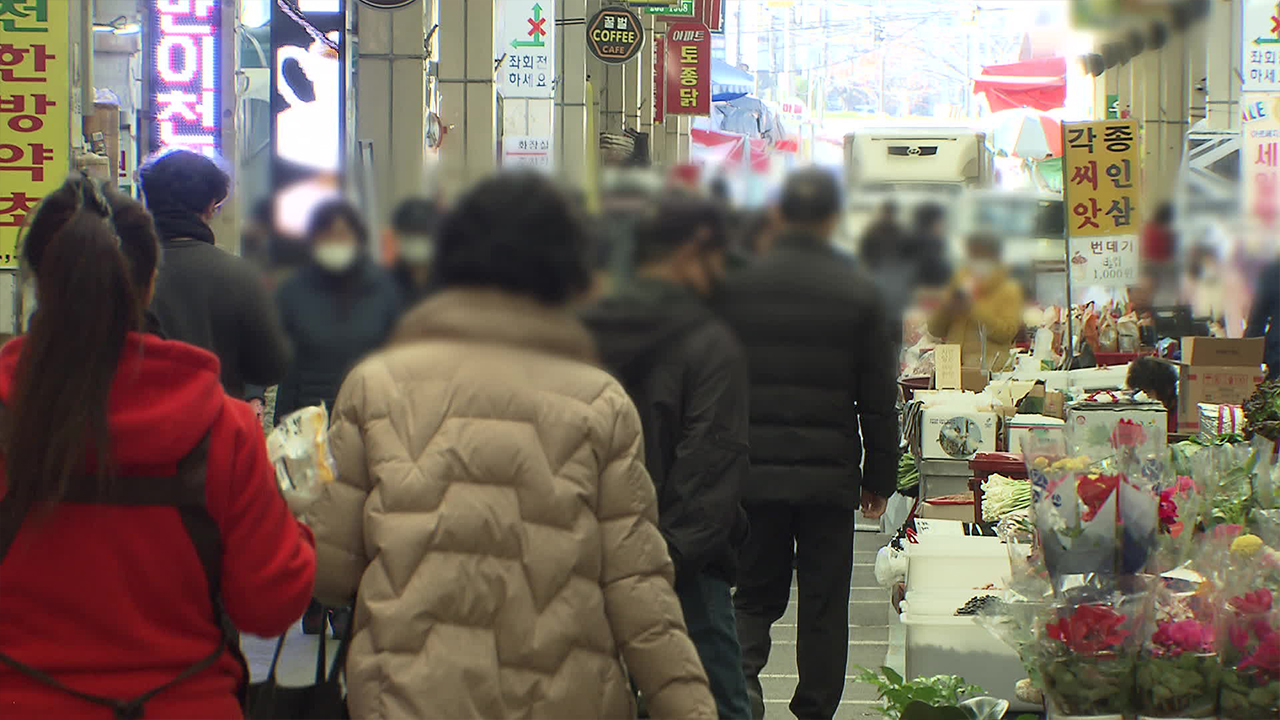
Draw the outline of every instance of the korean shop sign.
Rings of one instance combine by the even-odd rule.
[[[665,37],[655,34],[654,41],[653,97],[654,116],[653,121],[655,125],[661,125],[665,120],[665,48]]]
[[[1242,99],[1242,142],[1241,161],[1243,173],[1242,186],[1243,209],[1246,217],[1266,227],[1274,227],[1280,219],[1280,119],[1276,113],[1280,98],[1274,95],[1254,94],[1245,94]]]
[[[676,1],[653,6],[648,6],[646,10],[646,14],[668,18],[672,18],[691,19],[696,17],[696,5],[695,0],[674,0]]]
[[[1280,92],[1280,7],[1275,0],[1244,0],[1242,7],[1242,34],[1240,70],[1243,82],[1242,87],[1243,92]]]
[[[20,229],[41,198],[62,184],[70,167],[69,151],[70,117],[69,98],[70,58],[68,13],[58,0],[18,0],[14,2],[0,2],[0,267],[11,268],[18,266],[16,245]]]
[[[222,53],[220,28],[222,12],[218,0],[202,2],[175,2],[171,0],[148,0],[149,8],[145,14],[153,20],[148,33],[146,103],[151,115],[150,149],[183,148],[211,155],[221,152],[221,119],[220,96]]]
[[[677,23],[669,26],[666,41],[665,54],[666,88],[665,112],[669,115],[684,115],[705,116],[710,114],[711,102],[711,82],[710,71],[711,37],[707,27],[700,23]]]
[[[597,12],[587,23],[587,44],[591,54],[604,63],[621,64],[634,58],[644,45],[644,29],[639,19],[633,12],[622,6],[609,6]]]
[[[1136,123],[1131,120],[1063,123],[1064,171],[1064,194],[1069,245],[1068,251],[1072,283],[1084,286],[1125,287],[1134,284],[1138,278],[1139,184],[1139,159]]]
[[[499,32],[496,51],[503,59],[497,74],[499,93],[506,98],[554,98],[555,38],[555,0],[498,0]]]

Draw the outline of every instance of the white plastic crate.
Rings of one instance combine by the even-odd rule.
[[[910,678],[943,675],[960,675],[966,682],[982,687],[990,696],[1009,700],[1013,710],[1033,710],[1038,708],[1016,700],[1015,685],[1027,675],[1016,653],[970,617],[916,614],[909,602],[904,602],[901,620],[906,632],[905,677]]]
[[[954,588],[972,588],[990,584],[1002,586],[1010,573],[1008,554],[1003,543],[982,538],[977,538],[970,542],[955,542],[908,545],[907,591]]]

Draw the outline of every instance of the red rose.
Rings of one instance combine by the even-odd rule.
[[[1138,447],[1147,441],[1146,431],[1143,426],[1131,420],[1122,419],[1117,422],[1110,436],[1110,443],[1113,448],[1131,447]]]
[[[1092,521],[1105,503],[1118,488],[1121,477],[1120,475],[1080,475],[1077,482],[1077,494],[1086,509],[1082,516],[1083,521]]]

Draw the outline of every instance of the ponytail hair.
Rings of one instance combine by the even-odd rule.
[[[158,255],[154,228],[130,212],[129,259],[122,249],[122,238],[112,220],[112,204],[91,179],[78,174],[44,198],[30,220],[21,248],[22,261],[36,276],[38,308],[25,339],[0,436],[9,496],[19,519],[38,506],[51,506],[66,498],[74,480],[88,470],[100,491],[105,491],[114,479],[107,406],[116,369],[129,332],[141,329],[146,294]],[[131,266],[145,265],[149,254],[150,263],[144,287]]]

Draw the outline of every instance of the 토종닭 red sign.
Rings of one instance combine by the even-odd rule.
[[[666,39],[665,68],[666,73],[665,110],[668,115],[706,116],[710,114],[711,104],[711,33],[704,24],[694,22],[669,25]]]

